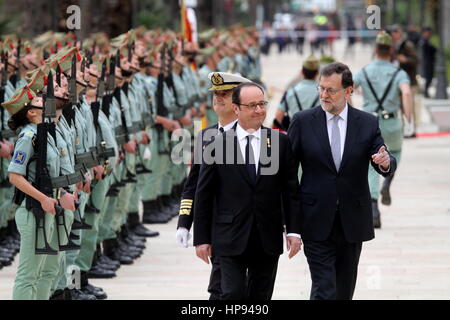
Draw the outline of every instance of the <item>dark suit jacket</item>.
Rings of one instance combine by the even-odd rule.
[[[181,197],[182,201],[187,199],[190,200],[194,200],[197,187],[198,178],[200,170],[200,163],[195,157],[192,162],[191,169],[188,176],[183,189]],[[202,152],[202,147],[213,140],[211,136],[216,136],[218,133],[218,124],[209,127],[202,130],[200,134],[197,137],[197,143],[194,152]],[[178,220],[177,229],[183,227],[190,230],[193,222],[194,212],[194,207],[192,204],[189,214],[180,214]],[[183,203],[179,207],[184,207]]]
[[[370,192],[368,182],[368,166],[370,162],[375,170],[385,176],[389,173],[380,172],[379,166],[371,162],[371,155],[375,154],[384,143],[380,131],[377,118],[369,113],[361,111],[349,106],[348,110],[347,129],[344,151],[339,172],[337,172],[333,161],[326,123],[326,116],[320,105],[311,109],[296,113],[289,128],[288,135],[291,142],[294,156],[301,163],[303,172],[300,184],[302,227],[301,237],[306,240],[319,241],[326,240],[331,231],[337,207],[339,208],[343,228],[346,239],[350,242],[362,242],[374,238],[374,234]],[[390,173],[396,170],[396,160],[391,155]]]
[[[235,256],[243,253],[247,246],[248,241],[254,222],[258,230],[262,246],[267,254],[278,255],[283,252],[283,219],[288,233],[299,233],[301,229],[299,217],[299,202],[297,170],[288,137],[274,130],[263,127],[261,137],[261,152],[259,172],[263,166],[270,167],[275,160],[275,156],[279,156],[279,168],[274,175],[258,175],[256,183],[252,183],[245,166],[234,130],[230,130],[215,140],[214,144],[223,143],[223,148],[234,149],[234,164],[202,164],[200,171],[195,199],[194,234],[194,245],[205,244],[212,244],[213,256]],[[261,164],[261,158],[266,149],[271,156],[271,163]],[[227,138],[231,145],[225,145]],[[241,164],[237,164],[238,159]]]

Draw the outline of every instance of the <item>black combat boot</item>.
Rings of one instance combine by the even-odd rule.
[[[373,222],[374,228],[381,228],[381,221],[380,212],[378,208],[378,203],[377,199],[372,199],[372,204]]]
[[[82,291],[78,289],[70,289],[66,288],[63,290],[67,290],[69,292],[71,299],[69,300],[97,300],[95,296],[90,294],[87,294]]]
[[[168,195],[164,195],[157,198],[157,204],[160,211],[166,218],[166,222],[167,222],[173,217],[176,210],[176,209],[172,207],[169,203],[169,197]]]
[[[393,173],[391,174],[390,174],[385,178],[380,192],[381,198],[381,202],[382,204],[387,206],[391,205],[391,201],[390,188],[394,175],[394,173]]]
[[[71,298],[67,291],[65,290],[57,289],[59,290],[55,290],[53,294],[49,297],[49,300],[71,300]]]
[[[144,237],[154,237],[159,235],[159,232],[151,230],[147,228],[140,222],[139,215],[137,212],[131,212],[128,214],[127,223],[128,227],[130,231],[139,236]]]
[[[108,269],[115,271],[119,269],[121,265],[119,261],[111,259],[102,253],[101,246],[100,244],[97,244],[97,251],[96,249],[97,259],[100,264],[107,266],[107,270]]]
[[[117,239],[108,239],[103,241],[103,245],[104,253],[110,259],[119,261],[122,264],[132,264],[133,260],[128,254],[124,253],[119,250],[119,245]]]
[[[88,279],[87,272],[83,271],[81,271],[81,279],[80,283],[81,287],[81,290],[84,294],[91,295],[95,296],[97,300],[102,300],[107,298],[107,296],[103,289],[99,287],[97,287],[91,284],[89,284]]]
[[[168,220],[167,215],[162,212],[160,212],[160,209],[158,204],[158,200],[151,200],[149,201],[143,201],[143,209],[144,207],[143,216],[143,223],[147,224],[166,223]]]

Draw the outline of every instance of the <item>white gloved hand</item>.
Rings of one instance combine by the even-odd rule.
[[[183,227],[181,227],[177,229],[176,234],[176,240],[178,244],[185,247],[186,249],[188,246],[188,242],[191,237],[191,235],[189,232],[189,230]]]
[[[152,155],[151,152],[150,148],[147,145],[144,150],[144,153],[142,157],[143,160],[151,160]]]

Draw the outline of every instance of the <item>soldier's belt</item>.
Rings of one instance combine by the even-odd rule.
[[[383,111],[378,113],[374,112],[372,114],[378,117],[386,120],[391,118],[395,118],[397,117],[397,113],[390,113],[386,111]]]
[[[119,146],[127,142],[126,135],[126,134],[121,126],[119,126],[115,128],[115,137],[117,142]]]
[[[14,131],[7,129],[6,130],[2,130],[0,133],[0,137],[3,139],[9,139],[17,136],[17,135]]]
[[[155,124],[154,123],[155,120],[151,113],[145,113],[143,114],[142,115],[142,121],[144,128],[144,130],[147,126],[151,126]]]
[[[135,134],[140,131],[141,131],[140,126],[141,126],[140,121],[136,122],[132,122],[134,123],[132,125],[128,127],[128,130],[129,134]]]
[[[92,168],[101,164],[101,162],[99,159],[96,148],[94,147],[95,148],[91,148],[91,150],[87,152],[79,154],[75,154],[75,160],[76,164],[80,163],[84,164],[87,169]]]
[[[63,188],[77,183],[84,180],[84,176],[81,171],[77,170],[75,173],[67,175],[61,176],[55,178],[51,178],[52,187],[55,188]]]

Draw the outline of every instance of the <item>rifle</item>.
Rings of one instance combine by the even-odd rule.
[[[50,72],[48,85],[47,98],[44,97],[44,104],[43,121],[37,125],[37,134],[35,140],[35,148],[37,152],[35,153],[36,165],[36,176],[33,185],[34,187],[49,197],[53,197],[53,188],[50,176],[47,167],[47,139],[49,132],[56,141],[55,126],[51,119],[56,117],[56,109],[55,102],[53,98],[53,82],[51,73]],[[27,196],[27,208],[30,208],[36,220],[35,245],[35,254],[44,254],[55,255],[59,252],[51,248],[48,242],[45,224],[45,213],[39,201],[31,197]],[[38,239],[39,229],[42,229],[43,233],[44,246],[38,249]],[[60,215],[63,209],[55,204],[56,215]]]
[[[110,111],[110,104],[112,100],[112,92],[114,91],[115,83],[115,58],[114,60],[112,56],[110,58],[110,62],[109,73],[106,80],[106,84],[105,87],[106,93],[103,97],[102,102],[102,110],[109,119]],[[106,63],[106,58],[104,63],[105,65]]]
[[[76,58],[75,54],[72,58],[71,73],[70,78],[68,82],[69,92],[69,101],[71,104],[72,105],[76,105],[78,101],[77,97],[76,88]]]
[[[20,81],[21,76],[20,75],[20,59],[21,43],[21,39],[18,40],[17,55],[17,60],[16,73],[16,83]]]
[[[96,101],[92,103],[91,108],[93,115],[94,125],[98,134],[101,138],[101,142],[98,146],[94,147],[96,152],[98,156],[102,161],[105,168],[108,164],[108,158],[115,156],[114,148],[106,148],[106,144],[103,138],[101,129],[99,126],[98,120],[100,108],[99,98],[101,98],[104,96],[105,88],[105,84],[104,82],[106,70],[106,59],[102,66],[101,76],[98,80],[96,97]]]

